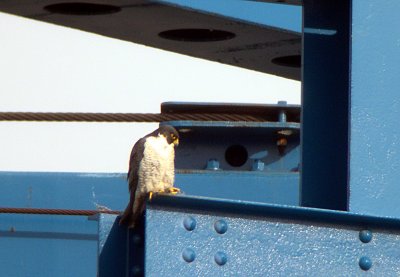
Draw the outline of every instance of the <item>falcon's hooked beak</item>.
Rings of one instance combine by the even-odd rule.
[[[179,137],[172,133],[170,135],[170,144],[171,142],[175,145],[173,146],[178,146],[179,144]]]
[[[179,144],[179,138],[175,138],[173,141],[173,144],[176,146],[180,145]]]

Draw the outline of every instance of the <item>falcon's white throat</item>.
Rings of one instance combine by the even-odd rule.
[[[148,137],[144,145],[144,150],[143,157],[138,172],[139,179],[137,193],[139,192],[143,193],[162,191],[173,186],[174,180],[174,157],[175,155],[174,144],[169,144],[164,136],[160,135],[156,137]]]

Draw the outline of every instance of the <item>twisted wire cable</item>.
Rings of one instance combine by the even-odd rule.
[[[20,208],[4,207],[0,207],[0,213],[21,214],[31,214],[54,215],[66,215],[85,216],[89,216],[94,215],[99,213],[114,214],[120,214],[121,212],[122,211],[106,210],[84,210],[58,209],[36,208]]]
[[[218,113],[140,113],[59,113],[37,112],[0,112],[0,121],[46,121],[77,122],[156,122],[180,120],[203,121],[254,121],[258,122],[267,121],[264,116],[240,114]]]

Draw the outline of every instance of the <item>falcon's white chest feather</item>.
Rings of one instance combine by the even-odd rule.
[[[168,144],[165,138],[161,135],[156,137],[148,137],[144,145],[144,155],[139,167],[138,175],[139,179],[137,190],[142,193],[162,191],[173,186],[174,180],[174,144]]]

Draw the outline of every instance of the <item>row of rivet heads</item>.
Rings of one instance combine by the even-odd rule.
[[[366,256],[362,256],[359,260],[359,265],[361,269],[366,271],[370,269],[372,266],[372,260],[368,257]],[[371,241],[373,236],[371,231],[369,230],[363,230],[359,232],[359,237],[360,241],[364,243],[368,243]]]
[[[217,220],[214,224],[214,228],[217,233],[222,234],[226,232],[228,227],[226,222],[223,220]],[[367,271],[372,267],[372,261],[369,257],[363,256],[359,260],[359,265],[361,269]],[[363,230],[359,232],[359,238],[361,242],[365,243],[369,243],[372,239],[373,236],[371,231],[367,230]],[[190,263],[194,261],[196,256],[194,250],[188,248],[183,251],[182,256],[185,261]],[[196,220],[192,217],[188,217],[184,220],[183,224],[186,230],[190,231],[194,230],[196,226]],[[227,261],[227,257],[225,253],[218,251],[214,257],[215,262],[219,265],[224,265]]]
[[[214,227],[215,231],[219,234],[223,234],[227,232],[228,227],[227,223],[223,220],[218,220],[214,222]],[[190,263],[194,261],[196,257],[195,251],[194,250],[190,248],[186,248],[182,253],[182,257],[186,262]],[[188,231],[193,231],[196,227],[196,221],[193,217],[189,216],[184,219],[183,224],[184,228]],[[225,265],[228,259],[227,256],[224,252],[220,251],[218,251],[214,256],[214,260],[219,266]]]

